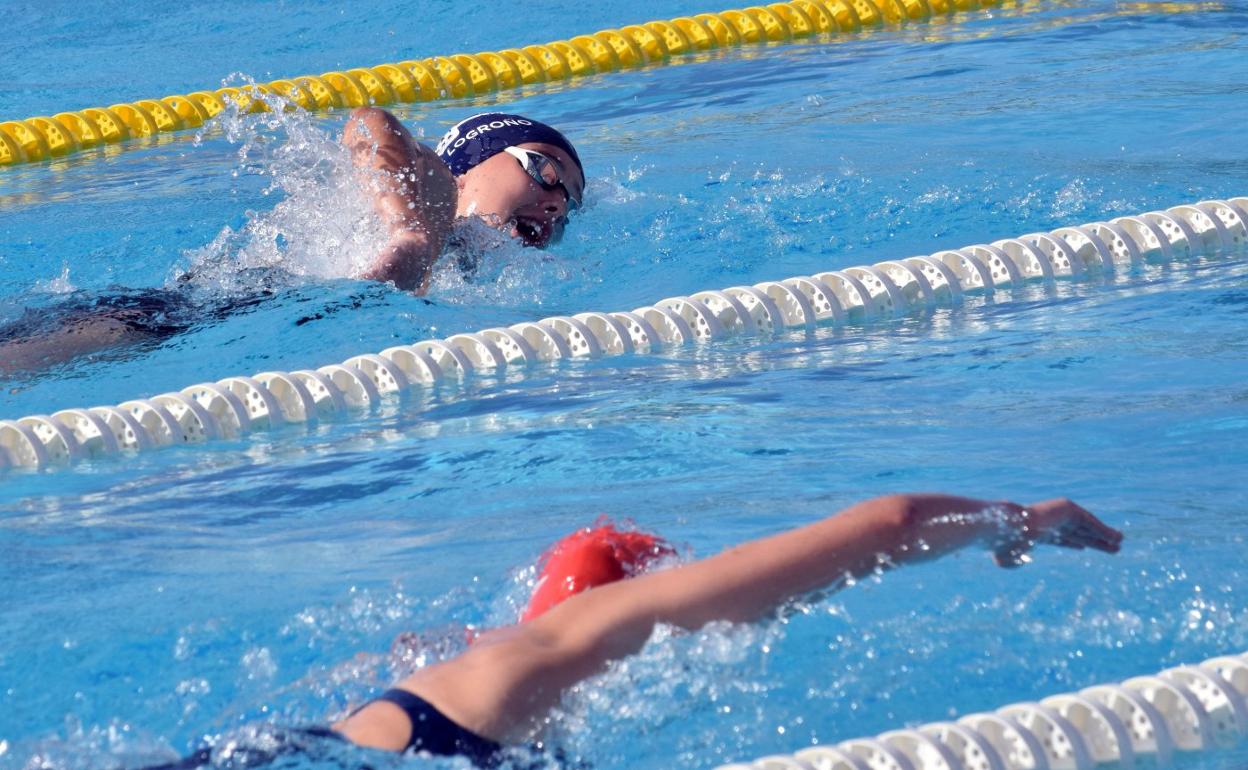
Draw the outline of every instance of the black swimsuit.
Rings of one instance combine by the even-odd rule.
[[[411,736],[405,749],[441,756],[465,756],[481,767],[491,767],[497,764],[502,745],[467,730],[444,715],[434,706],[423,699],[405,690],[390,688],[372,702],[384,701],[394,704],[403,710],[411,722]]]
[[[402,689],[390,689],[369,703],[383,701],[391,703],[402,709],[411,722],[411,735],[404,751],[413,750],[437,756],[464,756],[481,768],[494,768],[500,764],[503,746],[467,730],[444,715],[434,706],[418,696]],[[274,742],[264,747],[232,744],[225,762],[214,762],[214,748],[205,747],[175,762],[146,767],[141,770],[199,770],[221,763],[233,770],[269,766],[280,756],[296,753],[317,754],[317,742],[328,738],[335,743],[348,741],[340,733],[325,727],[304,728],[280,728],[271,733]]]

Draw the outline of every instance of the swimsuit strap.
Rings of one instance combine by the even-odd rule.
[[[478,765],[487,766],[494,764],[497,755],[502,749],[501,745],[467,730],[447,717],[433,705],[416,695],[406,690],[396,688],[387,690],[374,700],[388,702],[402,709],[411,722],[411,735],[406,748],[443,756],[464,755]]]

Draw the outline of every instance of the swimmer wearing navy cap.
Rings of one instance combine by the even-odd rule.
[[[420,145],[393,114],[378,108],[359,108],[352,113],[341,140],[351,150],[354,163],[362,170],[373,195],[374,205],[390,233],[390,241],[361,277],[391,282],[401,289],[423,292],[427,288],[431,267],[440,255],[456,219],[475,216],[528,245],[541,248],[559,240],[570,212],[581,205],[585,183],[583,166],[572,144],[556,129],[527,117],[502,113],[484,113],[462,120],[448,131],[435,149]]]
[[[559,240],[571,210],[580,206],[585,185],[583,167],[575,148],[558,130],[530,118],[502,113],[486,113],[464,119],[450,129],[435,150],[419,144],[393,115],[379,108],[363,108],[353,111],[342,137],[372,194],[375,207],[389,231],[390,241],[359,278],[390,282],[401,289],[425,293],[431,270],[458,218],[476,217],[530,246],[541,248]],[[218,320],[273,296],[275,289],[261,287],[252,297],[197,300],[180,287],[195,281],[193,270],[175,288],[113,291],[97,296],[83,291],[57,308],[32,310],[16,321],[0,326],[0,377],[23,372],[34,372],[105,350],[159,342],[205,321]]]

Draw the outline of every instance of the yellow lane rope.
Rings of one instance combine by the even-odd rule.
[[[472,54],[461,53],[275,80],[270,83],[196,91],[192,93],[0,122],[0,166],[55,158],[100,145],[199,127],[233,102],[242,112],[263,112],[271,108],[261,97],[273,94],[308,111],[471,97],[532,84],[564,80],[665,62],[674,58],[730,46],[774,43],[867,30],[1000,5],[1006,0],[793,0],[745,8],[625,26],[543,44]]]

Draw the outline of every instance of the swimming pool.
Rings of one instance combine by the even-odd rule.
[[[360,419],[2,479],[0,542],[0,767],[108,767],[160,758],[254,723],[322,720],[412,663],[387,651],[399,632],[422,627],[453,648],[459,625],[505,623],[525,594],[526,568],[550,540],[602,513],[634,519],[705,554],[887,490],[936,489],[1028,499],[1068,493],[1128,532],[1127,549],[1112,559],[1046,551],[1028,569],[1004,574],[970,555],[901,572],[814,604],[785,623],[663,641],[574,695],[555,728],[571,751],[598,767],[701,767],[980,710],[1248,647],[1248,603],[1243,596],[1244,261],[1242,257],[1149,268],[1108,282],[1037,286],[921,318],[560,365],[486,378]],[[589,206],[552,253],[495,250],[472,282],[446,271],[427,301],[321,273],[372,248],[357,213],[321,175],[340,115],[266,126],[244,161],[237,142],[214,132],[0,171],[0,319],[64,301],[63,291],[160,286],[196,261],[212,263],[222,293],[271,262],[308,276],[242,312],[202,323],[166,343],[6,380],[4,417],[121,400],[235,373],[311,366],[417,339],[898,257],[1244,191],[1241,134],[1245,7],[1241,5],[1040,5],[825,42],[726,51],[699,62],[605,76],[523,95],[399,108],[427,136],[498,100],[566,128],[590,166]],[[0,105],[7,118],[201,87],[236,69],[260,79],[446,51],[491,49],[721,6],[653,3],[554,4],[539,25],[466,21],[464,5],[384,5],[354,16],[327,4],[259,11],[246,4],[186,7],[155,18],[102,2],[17,21],[25,49]],[[1196,757],[1190,766],[1239,767],[1243,753]]]

